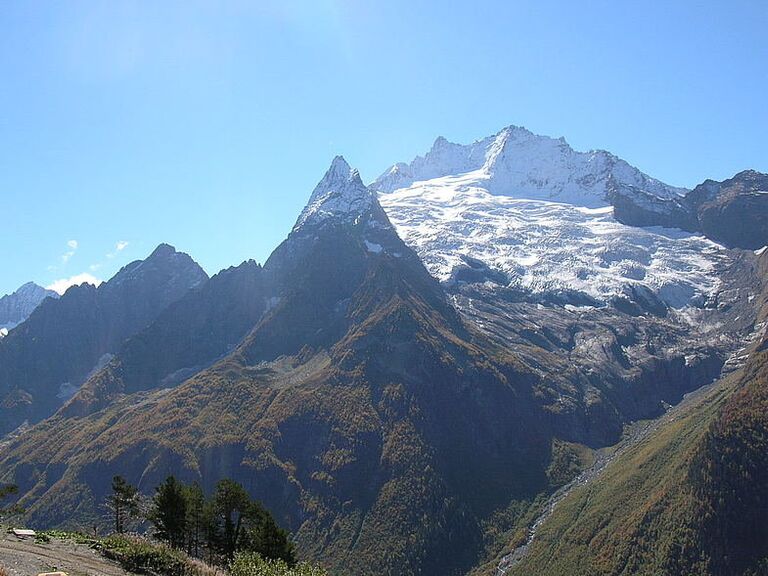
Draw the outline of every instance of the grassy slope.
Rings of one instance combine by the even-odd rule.
[[[685,482],[689,463],[727,394],[727,389],[720,389],[681,418],[664,427],[619,458],[604,472],[599,481],[578,489],[562,502],[548,521],[541,527],[528,555],[510,574],[584,575],[619,574],[655,574],[668,573],[670,559],[691,545],[688,520],[691,510],[691,493]]]

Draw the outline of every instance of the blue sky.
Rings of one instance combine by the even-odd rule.
[[[146,256],[161,241],[190,253],[211,274],[250,257],[262,262],[286,234],[334,155],[341,153],[370,182],[392,163],[426,152],[437,135],[467,143],[513,123],[550,136],[563,136],[577,149],[605,148],[667,183],[691,187],[706,178],[723,179],[746,167],[768,172],[768,4],[764,0],[721,2],[560,2],[530,1],[422,2],[417,0],[377,2],[335,0],[239,2],[132,2],[0,2],[0,195],[2,211],[0,295],[31,279],[45,285],[85,273],[106,280],[128,261]]]

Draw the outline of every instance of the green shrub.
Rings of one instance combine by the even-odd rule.
[[[257,554],[253,553],[240,553],[235,556],[234,560],[230,565],[230,576],[328,576],[328,573],[322,568],[305,563],[300,563],[291,567],[284,561],[279,559],[275,560],[266,560]]]
[[[169,576],[185,576],[185,562],[178,552],[167,546],[154,544],[140,538],[120,535],[114,535],[102,540],[103,551],[106,555],[115,559],[126,569],[134,571],[150,571]]]

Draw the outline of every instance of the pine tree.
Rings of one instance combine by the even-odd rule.
[[[205,537],[205,522],[206,524],[205,512],[206,502],[204,494],[199,484],[195,483],[189,486],[184,486],[184,496],[186,503],[186,542],[188,554],[196,557],[200,557],[201,551],[201,546]]]
[[[243,487],[238,483],[231,480],[222,480],[217,485],[213,500],[213,505],[218,549],[226,559],[232,559],[237,552],[243,551],[256,552],[266,558],[285,560],[289,565],[295,564],[295,553],[287,532],[279,527],[269,512],[258,501],[253,501]]]
[[[284,560],[289,566],[295,565],[295,553],[293,545],[290,541],[288,532],[279,527],[270,513],[258,502],[252,502],[246,515],[239,549],[257,553],[264,558]]]
[[[122,476],[117,475],[113,477],[112,486],[112,493],[107,499],[107,506],[113,513],[115,532],[119,534],[125,532],[126,525],[129,519],[137,516],[139,511],[139,503],[138,492],[136,488],[128,483]]]
[[[154,524],[158,538],[167,542],[173,547],[180,548],[185,544],[187,513],[187,502],[184,487],[171,475],[157,488],[153,500],[152,511],[150,515],[150,521]]]
[[[230,479],[225,479],[217,482],[216,491],[213,498],[214,508],[220,531],[221,551],[226,558],[231,559],[237,550],[241,532],[242,524],[251,504],[250,497],[240,484]]]

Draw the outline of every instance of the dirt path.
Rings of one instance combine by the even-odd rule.
[[[35,576],[41,572],[60,570],[67,572],[71,576],[133,576],[133,574],[124,570],[118,565],[106,559],[86,545],[64,540],[53,539],[47,544],[37,544],[32,540],[20,540],[13,535],[0,534],[0,566],[6,569],[11,576]]]

